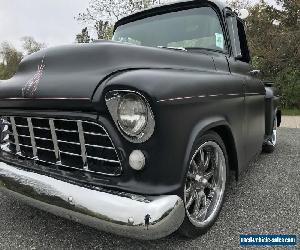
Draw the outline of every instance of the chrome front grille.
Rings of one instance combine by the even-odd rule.
[[[1,150],[7,153],[26,159],[33,160],[34,162],[46,164],[50,167],[62,168],[72,170],[76,170],[113,176],[117,176],[121,174],[121,164],[114,146],[105,128],[98,123],[80,120],[74,120],[50,118],[22,117],[16,116],[10,116],[6,117],[0,117],[2,121],[2,135]]]

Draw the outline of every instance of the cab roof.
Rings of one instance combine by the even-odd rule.
[[[131,22],[151,16],[159,15],[160,13],[164,13],[171,9],[176,10],[174,11],[179,10],[183,7],[195,7],[200,6],[206,3],[211,4],[218,8],[221,11],[227,7],[229,6],[225,4],[225,3],[218,0],[181,0],[177,1],[174,1],[158,5],[152,7],[132,14],[123,18],[116,22],[115,26],[115,30],[118,26]]]

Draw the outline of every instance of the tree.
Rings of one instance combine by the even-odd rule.
[[[234,10],[247,9],[250,7],[251,1],[249,0],[243,0],[245,1],[237,0],[232,0],[234,1],[227,0],[227,4]]]
[[[83,28],[81,33],[76,35],[76,42],[79,43],[89,43],[91,39],[90,38],[87,26],[86,28]]]
[[[125,16],[131,14],[135,12],[149,7],[156,4],[159,4],[163,1],[159,0],[103,0],[90,0],[89,5],[85,12],[79,14],[78,20],[86,22],[91,22],[89,21],[95,22],[100,20],[107,21],[113,23]]]
[[[94,27],[97,33],[97,39],[104,39],[108,40],[112,38],[113,32],[113,27],[108,21],[104,21],[100,20],[101,21],[96,21]]]
[[[33,37],[27,36],[26,36],[21,39],[23,43],[23,48],[26,52],[27,55],[29,55],[38,51],[46,47],[47,46],[43,43],[40,43],[36,41]]]
[[[22,52],[18,51],[17,50],[17,49],[7,42],[3,42],[0,46],[0,57],[2,60],[2,62],[0,62],[0,79],[8,79],[12,77],[16,72],[18,68],[19,64],[24,56]],[[43,48],[46,47],[44,43],[39,43],[35,41],[32,37],[26,36],[28,37],[24,37],[20,40],[23,42],[23,47],[25,51],[25,54],[28,55],[38,51]]]
[[[0,65],[0,79],[8,79],[12,77],[15,73],[17,70],[19,64],[23,57],[22,53],[17,51],[13,46],[6,42],[3,42],[0,46],[0,54],[3,60],[1,64]]]
[[[90,0],[88,8],[83,12],[78,15],[77,20],[85,24],[88,24],[92,29],[96,31],[97,35],[97,39],[110,39],[112,36],[114,23],[124,16],[131,14],[135,12],[149,7],[156,4],[160,4],[163,0],[100,0]]]
[[[263,73],[263,79],[274,80],[282,95],[282,104],[284,108],[300,108],[300,50],[299,46],[300,34],[300,4],[299,0],[277,0],[278,6],[272,6],[262,0],[258,3],[253,5],[245,5],[251,14],[245,21],[247,35],[250,49],[252,56],[252,61],[253,67],[260,69]],[[233,6],[238,8],[241,6],[245,7],[244,1],[238,0],[233,2]]]

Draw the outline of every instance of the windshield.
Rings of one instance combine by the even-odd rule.
[[[164,14],[146,18],[119,26],[114,33],[113,40],[116,41],[138,45],[154,47],[188,48],[200,48],[224,51],[225,47],[224,38],[221,25],[218,17],[215,11],[209,7],[200,7],[202,8],[197,8],[174,12]]]

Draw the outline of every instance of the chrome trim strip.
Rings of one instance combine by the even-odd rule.
[[[51,139],[39,137],[35,137],[36,140],[42,140],[49,141],[53,141]]]
[[[231,93],[229,94],[215,94],[205,95],[193,96],[181,97],[177,97],[165,99],[158,100],[157,103],[168,102],[175,101],[188,100],[186,99],[203,98],[215,97],[224,96],[241,96],[241,94],[235,93]]]
[[[81,155],[83,163],[83,168],[84,170],[88,170],[89,169],[88,166],[87,157],[87,153],[85,145],[85,141],[83,128],[82,123],[81,121],[77,121],[77,126],[79,135],[79,139],[81,148]]]
[[[40,147],[36,147],[37,150],[49,151],[50,152],[55,152],[55,150],[53,150],[45,148]],[[27,145],[19,143],[19,146],[22,147],[33,148],[32,145]],[[37,158],[31,158],[29,159],[36,160],[40,160]],[[22,157],[28,158],[26,155],[26,157],[24,156]],[[11,143],[15,145],[17,144],[13,143]]]
[[[65,151],[60,151],[61,154],[66,154],[68,155],[81,157],[83,156],[80,154],[73,153]]]
[[[56,132],[54,121],[53,119],[49,119],[49,124],[51,132],[52,139],[54,148],[55,155],[57,164],[59,165],[61,164],[61,160],[60,151],[58,144]]]
[[[35,139],[33,127],[31,118],[27,118],[28,125],[29,129],[31,142],[33,154],[33,157],[34,159],[38,158],[37,155],[37,149]]]
[[[110,150],[114,150],[114,148],[113,147],[109,147],[98,145],[85,144],[86,147],[90,147],[101,148]]]
[[[32,137],[27,135],[18,134],[19,137],[30,138]],[[9,133],[12,135],[13,135],[13,133]]]
[[[49,128],[39,127],[34,127],[35,129],[44,130],[50,131],[50,129]]]
[[[70,219],[97,229],[120,235],[139,239],[150,240],[162,238],[169,235],[177,230],[183,222],[185,215],[185,211],[183,202],[181,198],[175,195],[147,196],[136,195],[128,193],[112,191],[98,188],[89,188],[75,185],[32,172],[28,172],[4,163],[0,163],[0,191],[8,195],[11,195],[30,205],[62,217]]]
[[[57,132],[61,132],[70,133],[78,133],[78,131],[76,130],[70,130],[60,129],[56,129]]]
[[[104,135],[100,133],[86,132],[84,132],[84,134],[96,136],[108,137],[108,135]]]
[[[15,140],[16,150],[16,154],[19,155],[21,154],[21,151],[19,143],[18,133],[16,127],[16,125],[14,117],[10,117],[10,121],[12,126],[14,139]]]
[[[24,128],[28,128],[28,125],[16,125],[16,127]]]
[[[101,161],[115,163],[119,163],[119,161],[115,160],[111,160],[104,158],[99,157],[87,156],[87,158],[88,158]]]
[[[15,97],[13,98],[0,98],[0,100],[86,100],[90,101],[90,98],[65,98],[61,97],[47,98],[25,98],[19,97]]]
[[[263,95],[260,93],[245,93],[246,96],[259,95]]]
[[[55,166],[53,167],[57,166],[69,169],[73,169],[79,171],[91,173],[96,174],[103,174],[103,175],[115,177],[116,176],[115,174],[111,174],[99,172],[94,171],[90,170],[84,170],[77,167],[68,166],[61,163],[62,164],[58,164],[53,162],[46,161],[38,158],[39,159],[34,159],[31,157],[27,157],[20,155],[20,157],[24,158],[26,160],[35,160],[36,162],[40,162],[48,165]],[[13,159],[11,160],[13,161],[14,159],[10,156],[6,155],[2,157],[7,160]],[[43,167],[43,165],[39,166],[42,167]]]

